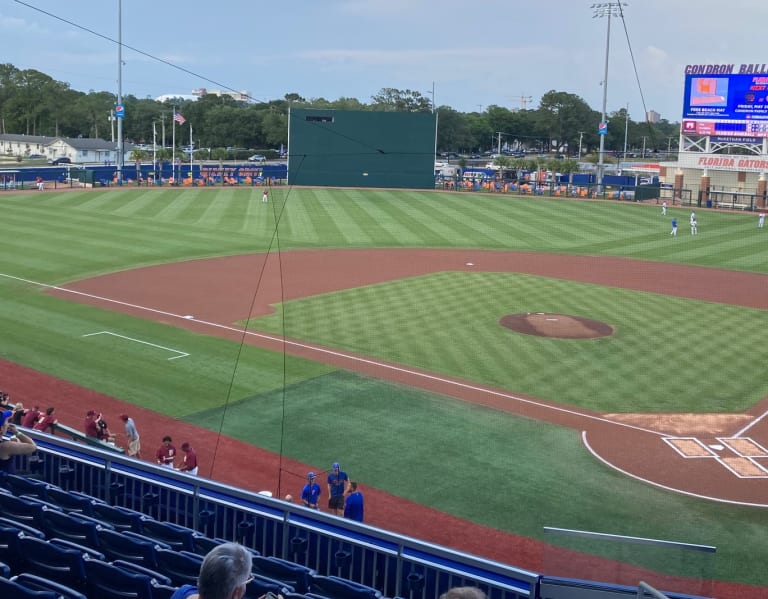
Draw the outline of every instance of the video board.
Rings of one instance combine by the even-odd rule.
[[[682,130],[683,134],[718,136],[720,137],[759,138],[768,137],[768,74],[760,73],[727,73],[723,74],[701,73],[687,73],[685,79]]]

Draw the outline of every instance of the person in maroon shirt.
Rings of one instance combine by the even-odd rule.
[[[167,435],[163,437],[162,444],[158,449],[156,453],[156,460],[159,465],[169,468],[173,468],[174,464],[174,460],[177,453],[175,446],[172,445],[172,438]]]
[[[40,431],[45,432],[53,432],[52,427],[59,422],[54,415],[55,407],[50,407],[46,409],[46,414],[41,418],[38,421],[33,428]]]
[[[182,465],[179,468],[180,471],[186,472],[191,475],[198,475],[198,464],[195,450],[192,447],[189,442],[185,442],[181,445],[181,449],[184,454]]]
[[[22,426],[29,428],[33,428],[36,423],[41,415],[40,411],[39,406],[35,405],[30,409],[26,411],[22,420]]]
[[[84,431],[87,436],[97,438],[99,433],[98,425],[97,420],[99,415],[93,410],[89,410],[86,415],[84,423]]]

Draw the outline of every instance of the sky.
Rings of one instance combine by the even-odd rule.
[[[0,61],[24,69],[36,69],[81,91],[109,91],[116,94],[120,80],[123,94],[152,99],[164,94],[190,94],[199,88],[244,90],[257,102],[279,99],[292,92],[307,98],[356,98],[367,104],[382,88],[413,89],[431,100],[463,112],[484,111],[490,104],[510,108],[536,108],[547,90],[563,91],[582,97],[594,110],[602,110],[608,17],[594,17],[593,3],[576,0],[529,1],[505,0],[290,0],[284,2],[257,0],[67,0],[0,0]],[[768,20],[768,2],[749,0],[632,0],[623,6],[624,20],[611,17],[606,106],[608,114],[627,107],[633,121],[644,120],[645,110],[654,110],[670,121],[681,121],[685,64],[768,63],[768,55],[759,50]],[[118,68],[117,38],[122,36],[122,69]]]

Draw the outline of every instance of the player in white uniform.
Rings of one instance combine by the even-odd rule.
[[[691,234],[693,235],[697,235],[697,220],[696,215],[694,211],[692,211],[690,217],[690,222]]]
[[[662,215],[666,215],[667,211],[667,203],[668,202],[664,201],[662,203]]]

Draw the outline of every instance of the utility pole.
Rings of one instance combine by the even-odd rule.
[[[627,155],[627,146],[628,132],[629,112],[628,114],[629,107],[629,103],[627,103],[625,117],[625,131],[624,140],[623,159],[626,163]]]
[[[646,140],[647,136],[643,136],[642,139],[643,139],[642,154],[643,158],[645,158],[646,154]]]
[[[582,151],[582,141],[584,132],[583,131],[579,131],[579,142],[578,153],[578,157],[579,161],[581,159]]]
[[[515,98],[513,95],[512,99],[517,100],[520,102],[520,110],[526,110],[528,102],[529,104],[533,100],[532,96],[527,96],[523,94]]]

